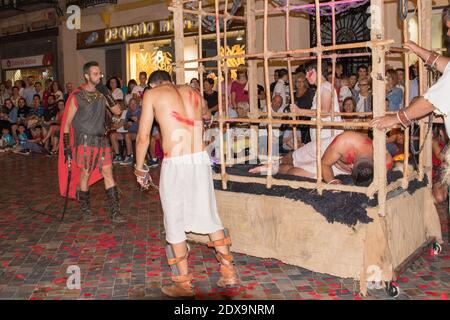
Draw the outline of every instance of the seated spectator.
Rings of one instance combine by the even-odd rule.
[[[18,102],[18,122],[24,123],[27,117],[29,116],[30,112],[30,108],[26,105],[26,101],[24,98],[20,98]]]
[[[359,91],[352,97],[354,98],[356,103],[356,107],[355,112],[371,112],[372,110],[372,96],[370,92],[370,83],[368,78],[363,78],[358,81],[359,87]]]
[[[398,129],[393,129],[389,132],[387,137],[386,140],[386,148],[393,158],[396,156],[404,153],[404,132],[400,129],[396,128]]]
[[[133,143],[136,139],[137,134],[139,126],[139,121],[141,114],[141,109],[134,100],[131,100],[125,121],[125,128],[128,132],[125,135],[125,140],[126,144],[127,154],[126,158],[119,164],[124,165],[129,165],[133,164],[134,160],[133,151]]]
[[[10,132],[9,128],[3,128],[2,130],[2,134],[0,142],[0,152],[8,151],[10,149],[15,145],[15,141],[13,137]]]
[[[386,96],[389,101],[389,111],[397,111],[401,108],[403,108],[403,90],[399,87],[398,86],[398,82],[397,73],[393,70],[391,69],[386,71],[386,78],[387,82],[386,87]]]
[[[17,136],[18,138],[18,142],[14,148],[13,152],[19,154],[25,155],[29,155],[30,154],[30,150],[28,148],[28,140],[29,138],[26,132],[26,128],[24,124],[22,123],[21,122],[18,126],[18,132]]]
[[[44,116],[44,112],[45,110],[41,103],[40,95],[39,94],[35,94],[33,97],[32,104],[30,110],[28,114],[28,117],[32,116],[36,116],[39,118],[43,118]]]
[[[192,78],[190,81],[190,86],[195,89],[200,90],[200,83],[198,79],[196,78]]]
[[[6,99],[5,102],[4,106],[0,111],[0,127],[3,128],[8,128],[12,134],[14,139],[17,141],[17,134],[16,132],[17,128],[18,112],[18,108],[14,106],[11,100],[12,99]]]
[[[42,143],[50,150],[50,155],[57,155],[59,147],[59,143],[60,127],[62,119],[64,112],[65,104],[64,100],[59,100],[57,104],[57,108],[56,112],[52,109],[47,108],[46,111],[47,112],[44,116],[44,120],[48,123],[48,131]],[[50,146],[47,144],[50,143]]]
[[[138,86],[137,85],[137,82],[133,79],[131,79],[128,83],[127,90],[127,94],[125,96],[125,102],[124,100],[125,107],[128,107],[129,103],[129,102],[133,97],[132,90],[133,92],[134,87]]]
[[[106,85],[110,91],[113,97],[116,101],[124,100],[124,96],[121,88],[120,87],[120,82],[118,78],[117,77],[113,77],[109,79]]]
[[[111,142],[113,150],[115,157],[114,155],[113,163],[116,164],[120,163],[125,159],[122,159],[122,157],[120,153],[119,141],[124,141],[125,139],[125,134],[129,131],[124,128],[124,124],[125,124],[128,111],[128,109],[124,108],[121,115],[120,122],[115,125],[112,129],[116,131],[111,132],[110,137]],[[129,102],[129,104],[133,104],[133,105],[137,104],[137,100],[133,98],[131,98]]]
[[[433,129],[432,152],[432,164],[433,168],[432,172],[433,190],[433,194],[436,204],[440,204],[444,203],[447,199],[448,195],[448,186],[443,184],[443,176],[447,166],[445,154],[449,146],[449,140],[445,128],[441,125],[436,125]]]
[[[203,96],[204,98],[207,102],[208,108],[211,113],[218,111],[218,94],[217,92],[213,90],[214,84],[214,80],[210,78],[206,78],[204,81],[203,88],[204,86],[204,92]],[[225,108],[225,106],[222,107]]]

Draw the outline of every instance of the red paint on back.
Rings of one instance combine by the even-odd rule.
[[[194,126],[194,120],[186,118],[178,113],[179,112],[173,111],[172,111],[171,115],[178,121],[185,124],[190,126]]]
[[[353,151],[348,152],[345,156],[345,159],[347,164],[353,164],[353,163],[355,159],[355,152]]]

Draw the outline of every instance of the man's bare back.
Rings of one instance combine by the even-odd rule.
[[[147,91],[144,96],[143,111],[147,108],[152,108],[155,119],[159,124],[161,133],[164,153],[165,157],[174,157],[204,151],[203,137],[202,115],[205,111],[203,101],[198,91],[186,85],[178,86],[171,84],[165,84]]]

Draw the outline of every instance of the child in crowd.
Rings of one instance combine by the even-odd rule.
[[[3,128],[2,131],[2,136],[0,142],[0,152],[4,152],[7,151],[13,147],[15,143],[13,136],[10,133],[10,132],[9,128]]]

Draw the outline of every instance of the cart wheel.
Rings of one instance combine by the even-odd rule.
[[[432,247],[433,253],[435,255],[439,255],[441,253],[442,249],[441,245],[439,243],[435,242]]]
[[[400,289],[399,285],[395,282],[388,282],[386,286],[386,291],[389,296],[394,298],[398,297],[400,293]]]

